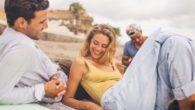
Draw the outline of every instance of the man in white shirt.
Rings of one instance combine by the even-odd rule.
[[[37,48],[33,40],[37,40],[40,38],[40,34],[42,30],[48,27],[47,20],[47,9],[49,6],[48,0],[5,0],[5,11],[7,19],[8,27],[5,29],[0,38],[0,99],[0,104],[20,104],[36,102],[57,102],[61,100],[66,91],[65,83],[67,78],[65,74],[58,70],[58,65],[54,64],[39,48]]]

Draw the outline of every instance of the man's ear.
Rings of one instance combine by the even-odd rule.
[[[21,29],[25,29],[27,25],[27,21],[22,17],[18,17],[20,18],[16,19],[15,23],[15,27],[16,26]]]

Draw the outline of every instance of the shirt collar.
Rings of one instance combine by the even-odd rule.
[[[21,41],[24,41],[22,42],[28,45],[34,47],[36,47],[34,40],[33,40],[29,37],[26,35],[13,29],[14,28],[7,27],[4,32],[5,33],[11,34],[13,35],[9,35],[6,37],[11,37],[17,39]]]

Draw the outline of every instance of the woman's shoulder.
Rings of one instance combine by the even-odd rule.
[[[74,59],[72,64],[72,68],[74,68],[74,70],[81,71],[83,72],[81,73],[85,73],[87,69],[85,63],[85,62],[83,57],[78,57]]]
[[[117,60],[113,60],[113,64],[117,70],[120,70],[118,71],[122,74],[124,74],[124,71],[125,67],[122,63]]]
[[[86,67],[85,66],[85,61],[84,57],[79,57],[81,56],[77,57],[72,61],[74,62],[71,64],[80,68]]]

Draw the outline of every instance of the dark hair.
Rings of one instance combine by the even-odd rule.
[[[7,18],[7,22],[10,27],[14,25],[16,19],[20,17],[23,17],[28,23],[32,20],[31,19],[35,17],[35,12],[38,11],[47,9],[49,6],[49,1],[47,0],[5,0],[4,8],[6,15]]]

